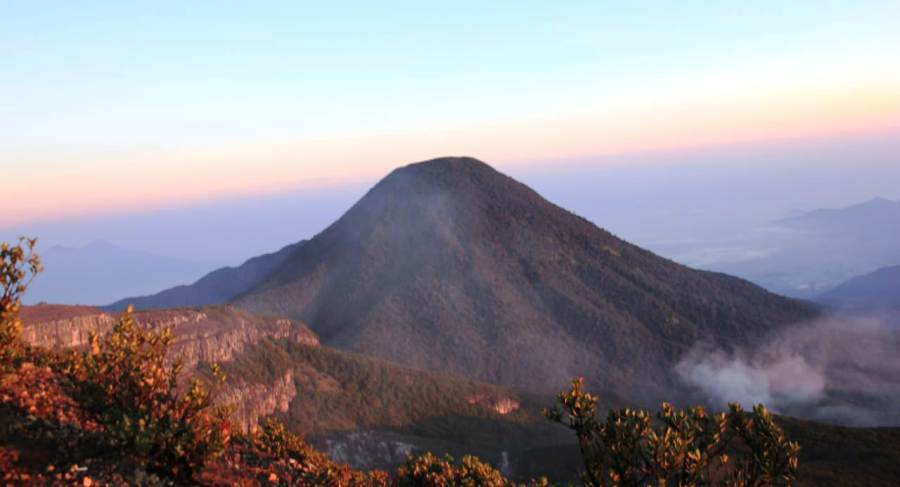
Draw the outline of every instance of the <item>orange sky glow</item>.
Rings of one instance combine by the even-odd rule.
[[[638,101],[625,109],[550,116],[536,120],[419,130],[389,131],[365,135],[311,139],[233,141],[216,148],[188,147],[78,154],[85,162],[61,165],[48,173],[33,173],[20,165],[19,184],[6,188],[19,211],[0,216],[0,225],[71,216],[176,206],[196,202],[376,179],[397,165],[443,155],[472,155],[503,167],[518,164],[540,164],[542,160],[681,148],[786,138],[829,138],[889,130],[900,127],[900,86],[872,84],[750,94],[730,99],[679,97]]]

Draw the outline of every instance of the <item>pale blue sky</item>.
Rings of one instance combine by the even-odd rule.
[[[0,104],[0,143],[14,154],[55,146],[65,151],[90,151],[149,145],[220,143],[234,138],[273,137],[355,132],[390,127],[453,126],[472,120],[500,120],[541,115],[580,105],[585,100],[612,96],[636,84],[652,84],[654,80],[700,76],[704,72],[775,58],[814,62],[867,52],[889,64],[900,44],[900,2],[830,1],[758,2],[341,2],[7,2],[0,9]],[[43,158],[40,164],[65,164],[65,158]],[[4,157],[3,165],[17,163]]]

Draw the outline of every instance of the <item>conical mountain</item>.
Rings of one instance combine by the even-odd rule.
[[[234,302],[253,312],[284,315],[306,321],[327,344],[427,369],[438,370],[523,389],[544,392],[560,390],[571,376],[582,375],[598,387],[612,388],[631,398],[657,399],[672,384],[671,366],[698,340],[726,346],[746,344],[776,328],[815,316],[814,307],[773,294],[738,278],[686,268],[624,241],[586,220],[548,202],[531,189],[473,158],[442,158],[401,167],[389,174],[334,224],[292,252],[268,276]]]

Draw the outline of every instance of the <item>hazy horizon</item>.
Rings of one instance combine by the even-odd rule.
[[[560,161],[541,161],[526,165],[494,164],[496,168],[527,184],[550,201],[644,247],[694,236],[703,240],[725,230],[731,231],[789,216],[792,212],[851,206],[878,197],[900,201],[900,192],[892,182],[900,179],[900,138],[881,137],[877,139],[840,141],[795,140],[774,144],[744,144],[740,146],[708,147],[677,151],[651,152]],[[160,209],[71,217],[0,227],[0,234],[6,241],[22,235],[39,237],[43,250],[53,246],[78,247],[100,240],[133,249],[181,259],[237,264],[245,259],[315,235],[339,217],[388,171],[380,176],[268,194],[227,198]],[[862,153],[866,162],[854,160]],[[417,161],[398,161],[398,166]]]

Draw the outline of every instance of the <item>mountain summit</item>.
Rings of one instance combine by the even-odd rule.
[[[308,322],[325,343],[427,369],[438,370],[534,391],[559,391],[570,377],[582,374],[599,387],[613,388],[630,397],[645,393],[652,398],[672,383],[671,367],[697,340],[728,346],[747,343],[780,326],[814,316],[811,306],[769,293],[739,278],[689,269],[619,239],[590,222],[544,200],[536,192],[476,159],[454,156],[408,165],[390,173],[334,224],[289,254],[272,272],[233,302],[253,312],[284,315]]]

